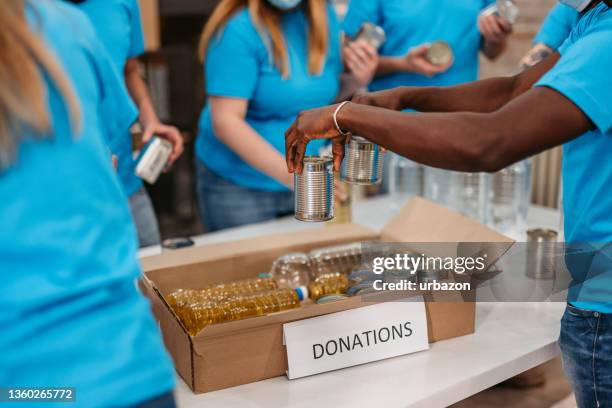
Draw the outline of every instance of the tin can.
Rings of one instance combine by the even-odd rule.
[[[495,15],[500,17],[506,20],[511,24],[516,24],[520,15],[520,11],[517,5],[511,0],[497,0],[497,2],[486,8],[481,12],[481,16]]]
[[[345,157],[342,164],[341,171],[341,179],[348,183],[360,185],[372,185],[379,184],[382,180],[384,151],[383,153],[379,146],[361,137],[353,136],[345,148]]]
[[[173,149],[172,144],[166,140],[154,136],[143,148],[138,158],[135,171],[136,175],[150,184],[154,184],[167,164]]]
[[[301,174],[296,173],[294,177],[295,189],[295,218],[301,221],[310,222],[322,222],[331,220],[334,216],[334,184],[333,161],[331,157],[306,156],[303,162],[303,170]]]
[[[447,42],[443,41],[436,41],[431,43],[427,51],[426,55],[426,59],[432,64],[441,66],[450,63],[453,57],[453,53],[451,47]]]
[[[355,41],[360,40],[364,41],[373,47],[378,50],[386,40],[386,35],[384,29],[381,27],[369,22],[365,22],[361,27],[355,38]]]
[[[554,278],[556,267],[556,258],[558,254],[556,250],[558,235],[557,231],[546,229],[532,229],[527,232],[528,239],[527,256],[527,276],[534,279],[550,279]]]

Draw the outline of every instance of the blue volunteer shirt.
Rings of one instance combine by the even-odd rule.
[[[612,313],[612,215],[612,128],[612,53],[610,47],[612,43],[612,10],[603,2],[582,16],[568,38],[559,50],[562,56],[558,64],[535,85],[551,88],[564,95],[583,111],[594,124],[594,129],[564,145],[563,184],[566,240],[570,245],[566,260],[574,281],[569,293],[569,299],[576,307],[607,313]]]
[[[137,0],[86,0],[78,6],[89,18],[95,29],[98,37],[108,52],[118,73],[123,77],[124,68],[127,60],[140,55],[144,52],[144,43],[139,5]],[[126,193],[129,197],[142,188],[142,182],[135,174],[136,165],[132,153],[132,139],[129,131],[130,123],[125,129],[121,129],[116,142],[109,147],[118,158],[118,167],[117,172]],[[125,84],[123,80],[115,85],[125,88]]]
[[[47,82],[48,105],[53,126],[52,134],[42,139],[26,131],[13,163],[0,173],[0,382],[3,387],[73,387],[77,390],[75,407],[99,407],[122,406],[138,403],[173,389],[173,368],[161,342],[159,331],[150,313],[150,304],[138,293],[134,282],[141,272],[136,257],[137,239],[125,198],[111,165],[109,152],[103,137],[109,124],[117,128],[127,126],[132,119],[123,114],[130,102],[108,91],[118,79],[87,18],[74,7],[57,1],[41,0],[28,3],[27,13],[31,29],[43,36],[47,49],[55,54],[71,80],[80,104],[83,131],[73,134],[63,100],[53,85]],[[98,109],[110,100],[107,111],[113,115],[100,118]]]
[[[449,43],[453,51],[455,61],[452,67],[446,72],[430,78],[422,75],[407,73],[399,73],[378,77],[370,84],[370,90],[377,91],[402,86],[448,86],[473,81],[478,78],[479,62],[479,52],[482,42],[482,38],[477,26],[477,19],[482,9],[495,1],[493,0],[360,0],[350,0],[348,13],[343,23],[343,28],[347,35],[354,37],[364,22],[371,22],[382,27],[387,35],[387,40],[379,51],[381,56],[397,57],[406,55],[411,49],[424,43],[429,43],[439,40],[443,40]]]
[[[237,12],[210,42],[205,65],[206,95],[245,99],[249,101],[246,117],[246,122],[280,153],[284,155],[284,133],[291,125],[300,111],[327,105],[333,102],[339,91],[339,79],[343,68],[340,49],[340,29],[333,9],[329,5],[327,15],[329,26],[329,47],[323,73],[311,75],[308,69],[308,22],[302,8],[282,15],[282,28],[287,48],[291,76],[284,80],[275,65],[261,35],[257,31],[246,9]],[[262,191],[287,191],[286,187],[272,178],[253,168],[222,142],[218,138],[213,128],[210,109],[207,105],[202,112],[199,123],[199,133],[196,143],[196,157],[216,174],[240,186]],[[325,142],[316,141],[308,145],[307,154],[316,155]]]
[[[534,39],[533,44],[544,44],[554,50],[558,49],[568,37],[570,33],[579,20],[580,14],[574,9],[563,4],[559,3],[550,11],[538,33]]]

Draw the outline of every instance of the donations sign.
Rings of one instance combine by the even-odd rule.
[[[416,301],[398,301],[378,304],[284,324],[284,341],[287,349],[288,365],[287,375],[290,380],[329,371],[429,349],[426,313],[422,297],[415,297]]]

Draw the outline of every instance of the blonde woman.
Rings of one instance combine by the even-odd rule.
[[[119,182],[114,172],[103,135],[112,129],[127,127],[137,116],[125,93],[117,92],[119,79],[87,19],[70,5],[50,0],[1,0],[0,6],[0,212],[0,383],[4,387],[73,387],[72,394],[64,393],[82,407],[139,406],[155,401],[158,407],[173,407],[173,370],[146,302],[133,284],[140,272],[136,257],[136,232]],[[97,117],[102,110],[111,113],[107,118]]]
[[[200,212],[208,230],[213,231],[267,220],[293,213],[293,180],[284,163],[284,132],[301,110],[331,103],[340,93],[343,64],[340,27],[333,9],[325,0],[222,0],[212,15],[203,31],[200,50],[205,66],[206,91],[208,102],[201,115],[196,149],[197,185]],[[364,44],[357,44],[345,50],[352,56],[350,71],[361,85],[367,84],[373,75],[377,65],[376,51]],[[308,153],[316,155],[325,142],[311,144]]]

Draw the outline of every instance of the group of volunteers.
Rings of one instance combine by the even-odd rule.
[[[494,60],[504,49],[513,25],[498,15],[480,13],[495,0],[351,0],[346,18],[341,22],[327,0],[221,0],[203,29],[199,50],[204,66],[207,101],[200,118],[195,161],[199,211],[207,232],[268,220],[293,213],[292,173],[301,171],[302,157],[316,154],[331,142],[338,168],[345,142],[354,132],[404,157],[435,167],[464,171],[493,171],[551,147],[564,143],[564,185],[567,241],[612,243],[612,162],[606,159],[612,149],[612,34],[610,0],[563,0],[551,13],[523,63],[525,71],[513,77],[477,81],[479,53]],[[181,155],[184,145],[178,129],[160,122],[139,72],[137,57],[145,51],[138,0],[1,0],[0,5],[0,329],[0,387],[75,387],[78,406],[174,407],[174,373],[147,303],[133,283],[141,275],[136,253],[138,247],[159,244],[160,236],[151,202],[135,172],[130,127],[139,122],[144,143],[157,135],[173,145],[169,165]],[[600,275],[576,285],[563,320],[561,342],[565,365],[581,408],[612,405],[612,282]],[[384,28],[387,39],[379,50],[364,42],[352,40],[366,21]],[[426,58],[430,43],[441,40],[450,44],[454,58],[445,65],[435,65]],[[355,93],[366,86],[373,93]]]

